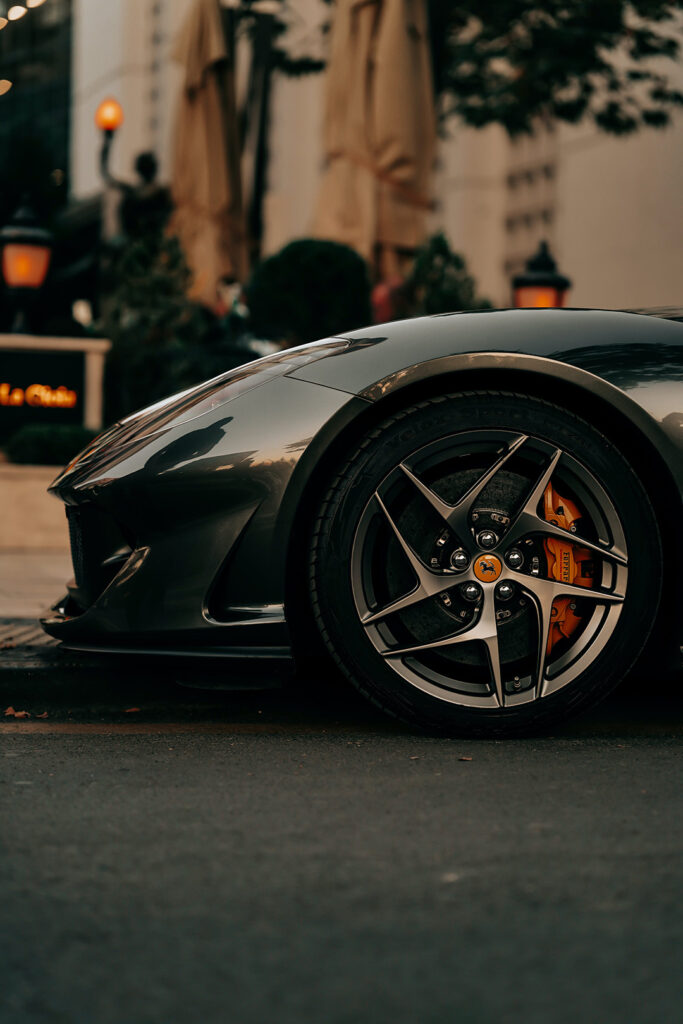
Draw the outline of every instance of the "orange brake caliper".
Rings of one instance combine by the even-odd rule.
[[[544,544],[548,566],[548,577],[566,583],[587,587],[593,587],[593,564],[590,551],[554,537],[544,539]],[[546,652],[548,656],[556,643],[564,637],[570,638],[581,624],[581,618],[574,613],[575,601],[569,597],[561,597],[554,600],[551,612],[551,622]],[[548,522],[570,531],[581,516],[579,509],[573,502],[562,497],[549,482],[544,493],[544,516]]]

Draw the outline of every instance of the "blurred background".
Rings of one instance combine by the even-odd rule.
[[[683,274],[683,204],[680,197],[683,162],[683,3],[657,0],[549,0],[539,3],[510,0],[119,0],[0,1],[0,244],[3,253],[0,316],[0,442],[14,461],[60,461],[84,436],[163,395],[277,349],[386,319],[495,305],[567,305],[618,308],[681,305]]]

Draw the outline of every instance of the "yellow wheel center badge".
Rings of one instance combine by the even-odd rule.
[[[473,570],[474,574],[478,580],[484,583],[497,581],[502,571],[502,565],[501,561],[496,555],[490,554],[484,554],[476,557],[473,564]]]

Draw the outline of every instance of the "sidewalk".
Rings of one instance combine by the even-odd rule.
[[[4,682],[14,680],[18,675],[28,681],[33,680],[36,670],[51,680],[56,669],[70,670],[79,665],[81,659],[76,655],[65,656],[57,641],[45,634],[38,621],[38,616],[64,594],[66,581],[73,575],[69,552],[62,550],[37,550],[0,551],[0,676]]]
[[[57,474],[58,466],[25,466],[0,462],[0,493],[3,499],[2,518],[0,525],[0,553],[28,550],[39,552],[49,549],[56,551],[68,551],[68,531],[63,504],[48,493],[47,488]]]
[[[16,550],[12,551],[0,551],[0,619],[25,619],[36,618],[65,593],[65,584],[73,575],[69,550]]]
[[[64,550],[37,550],[0,551],[0,698],[5,698],[4,690],[18,682],[22,684],[20,692],[27,693],[37,684],[50,690],[54,689],[58,681],[101,666],[103,661],[97,656],[68,651],[43,631],[37,618],[66,593],[66,581],[73,577],[70,553]]]

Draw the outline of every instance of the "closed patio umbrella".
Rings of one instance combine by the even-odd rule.
[[[325,150],[327,165],[319,191],[313,234],[349,244],[387,276],[397,271],[401,254],[416,248],[424,240],[426,215],[430,207],[430,182],[436,139],[434,100],[425,0],[337,0],[332,33],[331,54],[328,67],[325,118]]]
[[[183,67],[183,80],[176,121],[172,178],[172,192],[175,208],[169,227],[179,238],[193,274],[192,296],[214,308],[217,301],[217,284],[222,278],[245,279],[248,265],[240,173],[240,146],[235,98],[234,69],[226,43],[219,0],[195,0],[178,39],[173,56]]]

